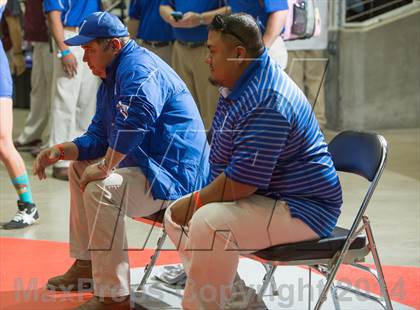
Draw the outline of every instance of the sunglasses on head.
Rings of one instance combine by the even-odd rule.
[[[215,30],[221,31],[224,34],[230,35],[236,38],[242,45],[246,46],[242,38],[232,30],[227,28],[226,25],[226,23],[222,14],[221,16],[220,14],[215,16],[213,21],[212,24]]]

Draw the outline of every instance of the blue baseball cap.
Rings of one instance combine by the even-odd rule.
[[[123,37],[130,36],[127,27],[122,23],[118,17],[114,15],[107,12],[96,12],[85,18],[80,27],[78,35],[68,39],[63,42],[69,46],[78,46],[86,44],[97,38],[112,38]]]

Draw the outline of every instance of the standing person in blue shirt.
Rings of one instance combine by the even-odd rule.
[[[197,104],[206,129],[210,128],[211,122],[214,115],[218,94],[217,88],[209,83],[210,71],[204,61],[207,56],[206,40],[207,40],[207,26],[216,14],[222,14],[230,12],[230,8],[226,6],[224,0],[161,0],[160,13],[162,17],[167,23],[173,27],[174,35],[176,40],[173,47],[172,66],[187,85]],[[181,19],[177,21],[172,14],[174,12],[179,12],[183,14]]]
[[[170,65],[171,63],[172,51],[172,47],[174,39],[172,27],[162,19],[159,12],[159,8],[161,0],[131,0],[129,8],[129,13],[130,19],[128,23],[128,30],[132,39],[138,39],[138,43],[156,54],[164,60]]]
[[[177,245],[188,277],[184,294],[183,309],[255,309],[254,306],[260,306],[254,291],[244,289],[245,297],[232,290],[240,254],[252,252],[279,244],[290,243],[329,236],[336,225],[342,202],[341,186],[325,141],[309,103],[303,93],[282,69],[280,65],[269,56],[258,27],[253,18],[246,14],[234,14],[226,16],[216,16],[209,28],[208,46],[210,51],[208,63],[212,68],[212,80],[223,87],[212,126],[210,159],[211,171],[210,183],[203,188],[174,202],[167,210],[165,216],[165,228],[172,241]]]
[[[3,229],[13,229],[24,228],[35,223],[39,217],[37,209],[32,199],[32,195],[29,180],[23,159],[17,151],[13,143],[12,137],[13,121],[13,105],[12,98],[13,88],[12,79],[6,54],[0,39],[0,160],[5,166],[11,179],[11,181],[16,190],[18,197],[17,206],[18,204],[18,211],[11,221],[3,225]],[[0,21],[6,5],[6,0],[0,0]]]
[[[252,16],[256,19],[261,31],[263,34],[263,41],[265,46],[269,51],[269,55],[277,61],[285,70],[288,60],[288,54],[284,43],[280,35],[282,32],[286,23],[286,19],[288,12],[288,0],[227,0],[232,10],[232,13],[239,13],[241,12],[246,13]]]
[[[79,47],[70,47],[64,43],[64,40],[77,34],[84,18],[92,13],[100,10],[100,0],[44,0],[44,10],[47,15],[50,30],[55,43],[53,46],[55,56],[53,62],[53,67],[51,113],[51,125],[48,145],[50,146],[70,140],[78,136],[84,132],[89,124],[95,111],[95,98],[91,95],[96,93],[99,83],[99,79],[94,76],[90,71],[87,65],[82,62],[83,50]],[[53,177],[64,180],[68,180],[68,161],[63,161],[53,166]]]
[[[77,260],[66,274],[48,280],[48,287],[55,290],[66,289],[81,290],[85,287],[82,279],[93,279],[94,297],[79,309],[124,309],[128,307],[130,290],[129,267],[125,233],[124,216],[139,217],[147,216],[167,207],[167,203],[204,186],[208,178],[208,158],[209,150],[204,127],[192,97],[185,84],[167,64],[153,53],[139,46],[128,38],[128,30],[117,17],[106,12],[98,12],[87,17],[79,35],[64,42],[69,46],[82,45],[85,52],[84,58],[95,75],[101,77],[102,82],[97,95],[97,111],[86,133],[73,141],[54,146],[40,153],[34,165],[34,171],[41,179],[45,177],[45,168],[61,160],[72,160],[69,173],[70,193],[70,256]]]

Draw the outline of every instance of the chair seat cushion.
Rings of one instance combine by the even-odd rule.
[[[317,240],[307,241],[289,244],[285,244],[271,247],[251,254],[265,260],[274,261],[293,261],[302,260],[321,259],[332,258],[337,251],[341,249],[344,244],[349,232],[349,230],[340,227],[336,227],[330,237],[324,238]],[[367,241],[365,236],[358,236],[353,242],[350,247],[351,250],[360,249],[364,248]]]

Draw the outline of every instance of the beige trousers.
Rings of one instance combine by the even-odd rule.
[[[50,113],[51,101],[51,86],[53,65],[51,59],[54,56],[50,50],[50,44],[47,42],[33,42],[33,63],[31,75],[30,112],[27,118],[22,132],[19,136],[17,140],[20,143],[25,144],[41,138],[44,131],[47,127]]]
[[[169,65],[171,66],[172,60],[172,53],[173,45],[170,45],[162,47],[155,47],[151,45],[146,43],[143,41],[137,38],[136,42],[141,46],[151,51],[157,55],[162,59]]]
[[[92,260],[94,287],[94,295],[102,297],[116,297],[130,295],[130,276],[125,225],[125,215],[132,217],[140,217],[147,216],[167,207],[167,202],[160,200],[154,200],[149,190],[149,185],[141,170],[137,167],[118,169],[106,179],[89,183],[83,193],[80,188],[80,181],[84,171],[93,161],[76,161],[71,163],[69,171],[70,199],[70,256],[76,259]]]
[[[205,62],[208,52],[207,46],[196,47],[194,48],[183,45],[175,41],[173,48],[172,64],[174,69],[187,85],[195,101],[196,102],[206,129],[211,127],[212,122],[220,94],[216,86],[211,85],[208,80],[210,76],[210,71],[209,67]]]
[[[183,301],[183,307],[190,310],[209,309],[223,309],[225,304],[229,300],[237,269],[240,254],[251,253],[275,245],[295,242],[319,238],[317,234],[299,219],[292,218],[286,203],[258,195],[254,195],[238,201],[226,203],[213,203],[205,205],[194,214],[185,233],[182,232],[181,227],[173,222],[171,218],[171,205],[167,210],[165,216],[165,228],[171,240],[177,247],[186,272],[188,276]]]
[[[306,95],[311,105],[315,107],[314,111],[321,128],[324,128],[326,124],[325,107],[325,96],[324,83],[322,83],[322,79],[326,65],[326,59],[322,50],[303,50],[299,51],[289,51],[289,63],[287,69],[289,75]]]
[[[97,92],[100,82],[99,78],[95,77],[87,65],[82,61],[84,52],[80,46],[74,46],[69,48],[77,61],[77,74],[71,78],[64,72],[61,61],[54,55],[53,60],[52,102],[51,113],[51,125],[49,142],[49,146],[64,142],[71,141],[85,132],[92,119],[96,109],[96,98]],[[66,39],[77,35],[77,33],[65,30],[64,33]],[[59,167],[67,167],[70,163],[67,161],[60,161],[54,166]]]

